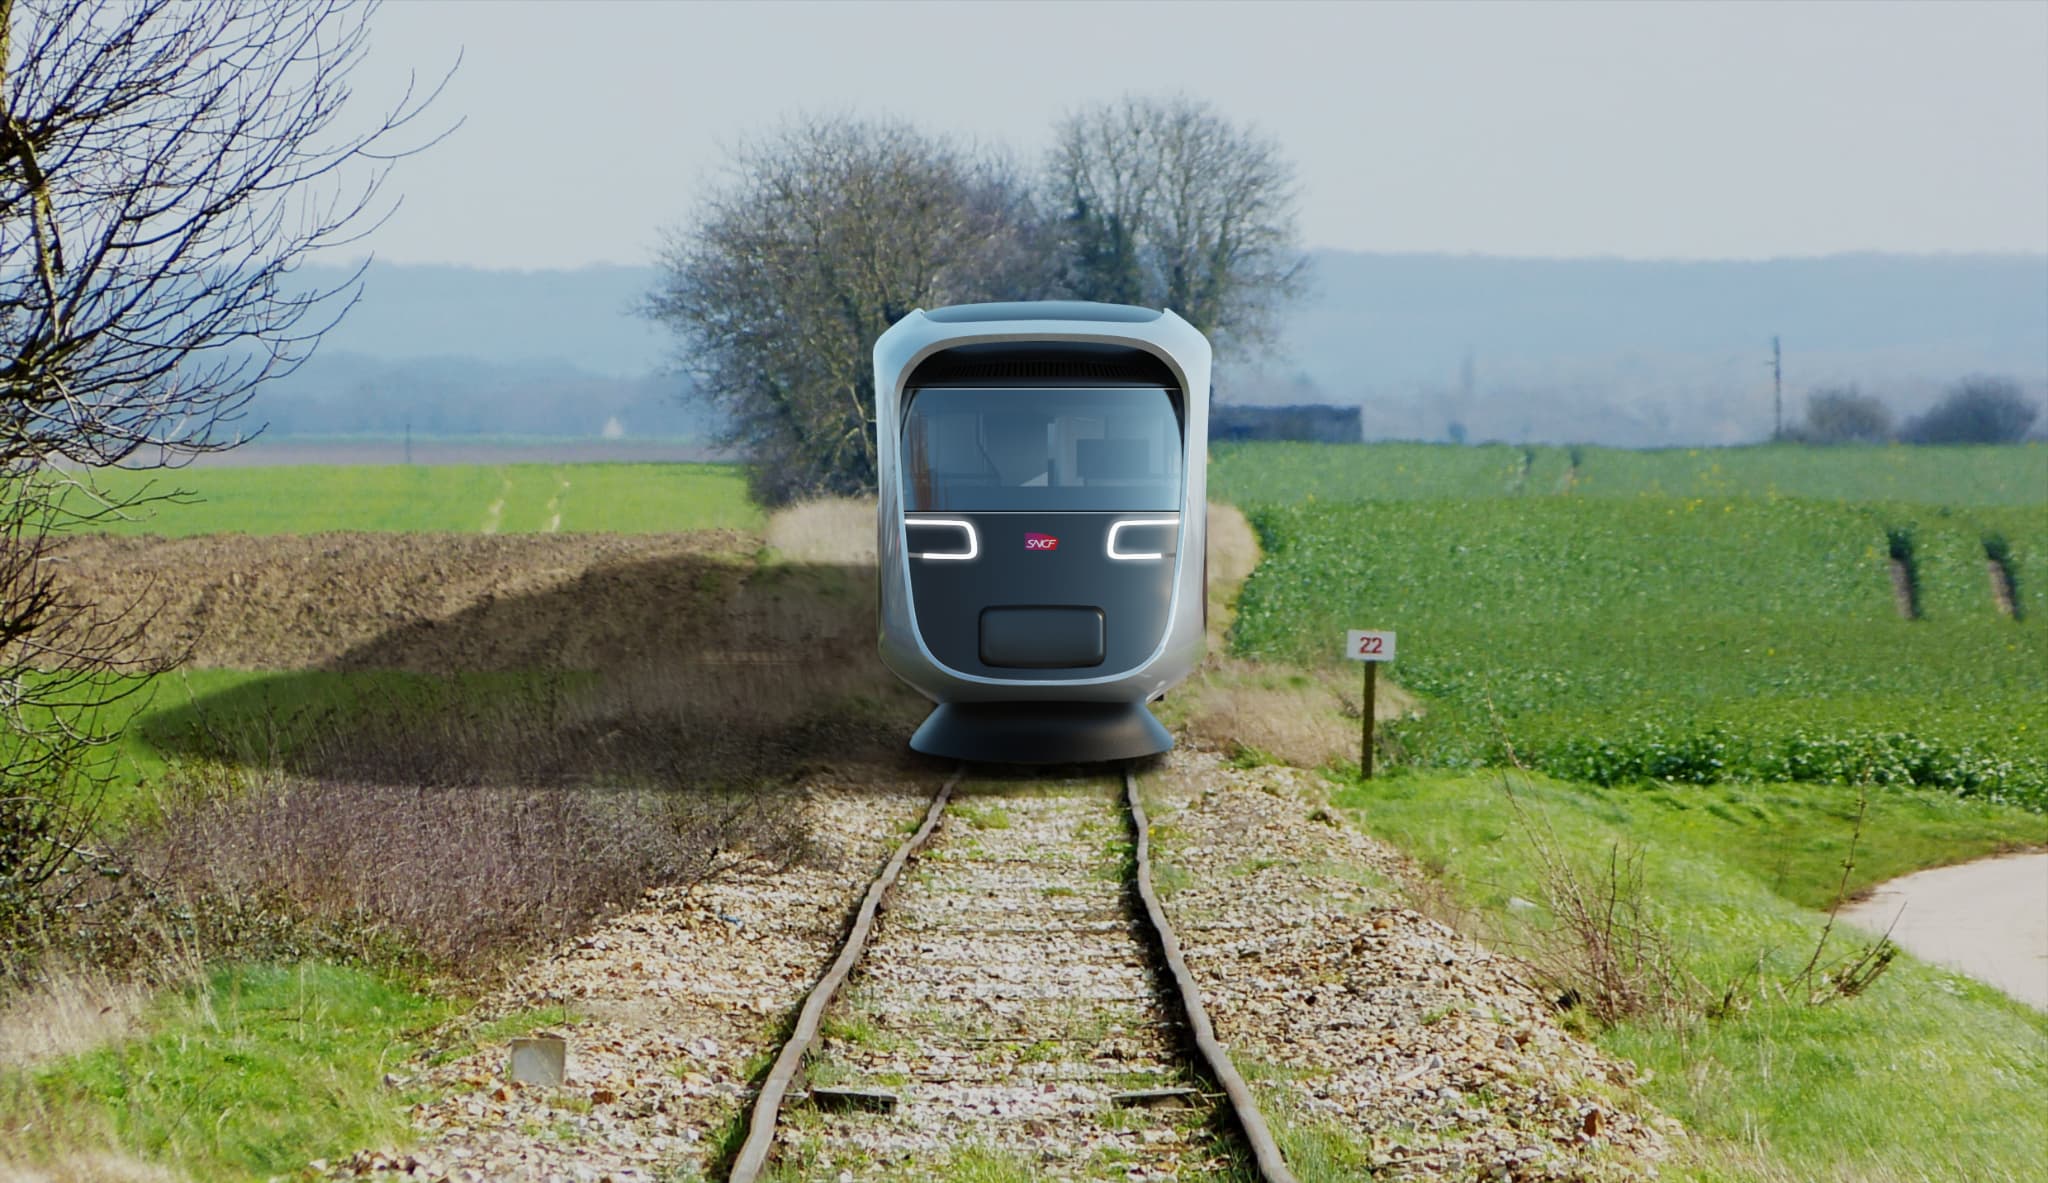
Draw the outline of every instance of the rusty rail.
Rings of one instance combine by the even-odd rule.
[[[764,1080],[749,1117],[748,1131],[727,1178],[733,1183],[756,1183],[767,1166],[782,1106],[818,1036],[824,1013],[859,960],[873,932],[879,911],[909,861],[937,830],[953,791],[965,772],[957,769],[937,793],[918,831],[900,847],[870,887],[835,960],[805,1000],[792,1031]],[[1249,1088],[1217,1037],[1177,938],[1165,916],[1152,881],[1148,823],[1138,792],[1135,774],[1128,770],[1123,773],[1127,814],[1135,839],[1135,888],[1154,949],[1169,974],[1195,1050],[1209,1079],[1222,1088],[1232,1121],[1250,1152],[1261,1183],[1298,1183],[1277,1146]]]
[[[1136,885],[1158,952],[1172,979],[1193,1043],[1210,1078],[1224,1090],[1232,1118],[1251,1153],[1262,1183],[1297,1183],[1269,1129],[1250,1090],[1217,1037],[1203,1003],[1199,987],[1187,964],[1177,937],[1165,915],[1152,882],[1148,821],[1139,797],[1135,773],[1128,769],[1123,773],[1127,810],[1135,837]]]
[[[881,906],[909,859],[924,845],[937,828],[952,793],[964,773],[964,767],[955,771],[937,793],[919,830],[899,848],[870,887],[836,959],[806,999],[793,1029],[763,1083],[750,1116],[748,1131],[729,1175],[730,1183],[756,1183],[767,1164],[782,1104],[818,1034],[823,1014],[858,961],[871,935]]]

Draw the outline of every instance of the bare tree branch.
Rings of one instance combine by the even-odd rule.
[[[1301,290],[1305,264],[1295,229],[1293,172],[1274,141],[1222,118],[1208,104],[1187,98],[1154,99],[1133,96],[1077,113],[1061,124],[1048,160],[1048,198],[1059,211],[1067,257],[1066,284],[1081,298],[1170,308],[1205,332],[1241,344],[1270,339],[1278,311]]]
[[[357,297],[356,278],[330,288],[294,291],[285,281],[314,252],[348,243],[381,218],[380,193],[394,161],[433,142],[417,125],[441,85],[408,94],[364,123],[347,81],[366,51],[373,4],[347,0],[0,0],[0,785],[0,941],[5,941],[9,901],[42,889],[79,847],[92,815],[91,750],[113,735],[109,708],[159,667],[132,660],[130,642],[147,622],[147,605],[84,603],[54,579],[64,531],[134,511],[165,492],[109,494],[93,485],[98,466],[171,467],[242,441],[240,416],[259,383],[295,368]]]
[[[897,123],[816,117],[799,120],[736,151],[726,180],[703,198],[689,228],[670,232],[661,254],[662,278],[643,311],[676,333],[679,359],[726,416],[728,442],[750,454],[756,494],[772,504],[809,494],[871,491],[876,478],[875,403],[869,352],[877,335],[914,308],[990,298],[1029,298],[1050,293],[1047,256],[1027,190],[1006,165]]]

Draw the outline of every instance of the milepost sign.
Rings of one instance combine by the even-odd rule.
[[[1376,671],[1379,664],[1393,661],[1396,653],[1396,633],[1390,630],[1351,630],[1346,633],[1345,657],[1363,663],[1363,682],[1360,768],[1364,779],[1371,779],[1373,772],[1374,718],[1376,707]]]

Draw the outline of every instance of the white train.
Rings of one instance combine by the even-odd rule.
[[[912,312],[879,338],[874,351],[879,443],[880,651],[887,666],[938,705],[910,742],[918,752],[987,762],[1060,763],[1128,759],[1166,751],[1173,740],[1145,706],[1188,675],[1202,656],[1205,628],[1205,467],[1211,352],[1207,338],[1173,313],[1122,305],[1055,301],[966,305]]]

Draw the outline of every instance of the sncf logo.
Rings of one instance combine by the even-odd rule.
[[[1025,534],[1025,546],[1028,551],[1057,551],[1058,543],[1058,537],[1039,533],[1033,532]]]

